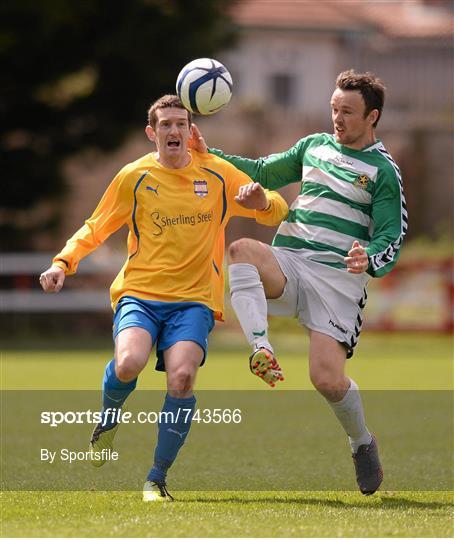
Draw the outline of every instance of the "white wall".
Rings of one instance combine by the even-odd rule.
[[[276,106],[271,97],[270,78],[273,74],[289,74],[295,76],[296,88],[294,107],[297,111],[310,116],[326,115],[337,72],[338,60],[338,44],[336,38],[331,35],[299,33],[295,31],[286,33],[276,30],[263,31],[251,30],[244,33],[235,49],[222,55],[222,59],[237,80],[236,86],[234,81],[234,102]]]

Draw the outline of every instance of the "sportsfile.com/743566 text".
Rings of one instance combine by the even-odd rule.
[[[105,412],[88,410],[84,411],[42,411],[40,417],[40,423],[52,427],[57,427],[62,424],[98,424],[105,425],[109,423],[140,424],[176,423],[181,422],[186,423],[190,423],[192,414],[192,422],[207,424],[239,424],[242,420],[242,409],[216,408],[197,409],[194,411],[189,408],[179,408],[176,412],[158,411],[141,411],[134,413],[114,408],[105,410]]]

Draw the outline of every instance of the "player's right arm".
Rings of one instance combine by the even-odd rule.
[[[122,169],[109,186],[92,215],[85,223],[67,242],[63,250],[54,257],[51,267],[40,276],[40,282],[44,292],[57,292],[62,288],[65,276],[76,272],[80,260],[93,251],[126,222],[131,212],[131,197],[127,185],[127,175],[125,169]]]
[[[237,156],[224,154],[222,150],[211,148],[208,149],[201,133],[193,123],[193,136],[192,147],[201,152],[207,151],[224,159],[232,164],[238,169],[245,173],[256,182],[260,183],[263,187],[274,190],[284,186],[288,184],[301,181],[302,177],[302,158],[305,148],[305,139],[302,139],[287,151],[270,155],[267,157],[262,157],[255,160]]]

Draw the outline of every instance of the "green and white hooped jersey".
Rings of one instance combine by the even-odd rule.
[[[368,274],[378,277],[384,275],[396,264],[407,227],[408,219],[400,171],[393,159],[380,141],[361,150],[354,150],[336,143],[333,135],[322,133],[303,138],[288,151],[255,160],[225,155],[216,149],[211,151],[229,161],[267,189],[276,189],[288,184],[301,181],[300,193],[291,206],[287,220],[281,223],[272,245],[295,250],[304,250],[307,257],[318,262],[340,268],[345,268],[344,258],[356,239],[365,247],[370,261]]]

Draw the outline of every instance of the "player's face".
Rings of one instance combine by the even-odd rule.
[[[188,164],[189,159],[188,150],[188,141],[191,134],[191,130],[188,120],[188,114],[186,110],[174,107],[159,109],[156,112],[157,120],[154,127],[148,126],[146,131],[149,138],[156,144],[159,155],[159,160],[166,166],[176,168],[182,167]]]
[[[334,92],[331,99],[331,107],[335,138],[338,143],[354,149],[361,149],[375,141],[375,137],[373,131],[373,124],[377,118],[378,112],[375,108],[365,117],[366,106],[360,91],[352,90],[342,90],[337,88]]]

